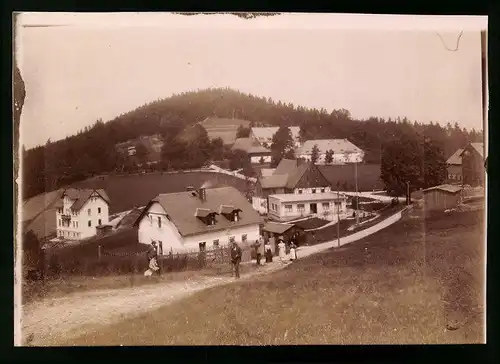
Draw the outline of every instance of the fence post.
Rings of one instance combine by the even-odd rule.
[[[100,244],[98,247],[98,259],[101,260],[102,252],[102,247]]]

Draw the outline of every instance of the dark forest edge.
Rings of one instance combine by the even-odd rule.
[[[284,127],[296,125],[301,127],[301,140],[337,138],[347,138],[365,151],[365,163],[381,163],[381,176],[388,190],[398,193],[409,180],[413,189],[442,182],[446,159],[469,142],[483,142],[482,131],[470,130],[448,123],[445,128],[434,122],[424,124],[410,121],[406,118],[388,119],[373,117],[363,120],[354,119],[347,110],[343,109],[327,112],[324,108],[317,110],[240,92],[229,88],[212,88],[182,93],[148,103],[132,111],[123,114],[105,123],[101,120],[69,137],[27,150],[23,147],[23,195],[24,199],[102,174],[160,170],[174,170],[199,168],[213,161],[227,160],[231,169],[242,168],[251,169],[247,156],[241,151],[231,151],[220,139],[210,140],[206,130],[198,123],[211,116],[248,120],[253,125],[283,126],[275,136],[271,147],[274,166],[283,157],[293,157],[288,132]],[[133,159],[118,151],[115,145],[144,136],[156,135],[160,135],[164,143],[159,161],[146,166],[147,152],[139,146]],[[246,136],[249,130],[239,130],[239,136]]]

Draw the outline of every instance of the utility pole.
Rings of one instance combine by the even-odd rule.
[[[356,225],[359,225],[359,204],[358,185],[358,181],[357,164],[357,160],[355,163],[355,180],[356,198]]]
[[[407,206],[409,206],[411,202],[410,191],[410,182],[408,181],[406,181],[407,189],[407,194],[406,192],[407,198]]]
[[[338,247],[340,247],[340,199],[339,186],[337,183],[337,199],[338,197],[337,206],[337,227],[338,243]]]

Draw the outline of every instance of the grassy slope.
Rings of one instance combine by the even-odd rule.
[[[187,299],[136,318],[127,320],[62,344],[71,345],[120,345],[205,344],[303,344],[434,343],[480,342],[484,340],[482,333],[482,301],[484,253],[482,212],[464,212],[424,220],[407,218],[393,226],[358,242],[337,250],[300,260],[283,270],[248,282],[240,282],[203,291]],[[460,328],[454,331],[446,330],[447,323],[455,320],[461,323]]]

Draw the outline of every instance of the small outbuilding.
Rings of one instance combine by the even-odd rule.
[[[444,210],[457,207],[461,203],[462,197],[462,187],[454,185],[445,184],[436,186],[422,190],[423,196],[423,206],[425,211],[444,211]]]
[[[267,222],[262,229],[263,235],[266,240],[273,238],[276,243],[280,236],[283,236],[284,242],[288,243],[294,235],[297,239],[297,242],[300,246],[300,243],[304,234],[304,229],[301,228],[293,224],[289,223]],[[277,247],[272,246],[273,254]]]

